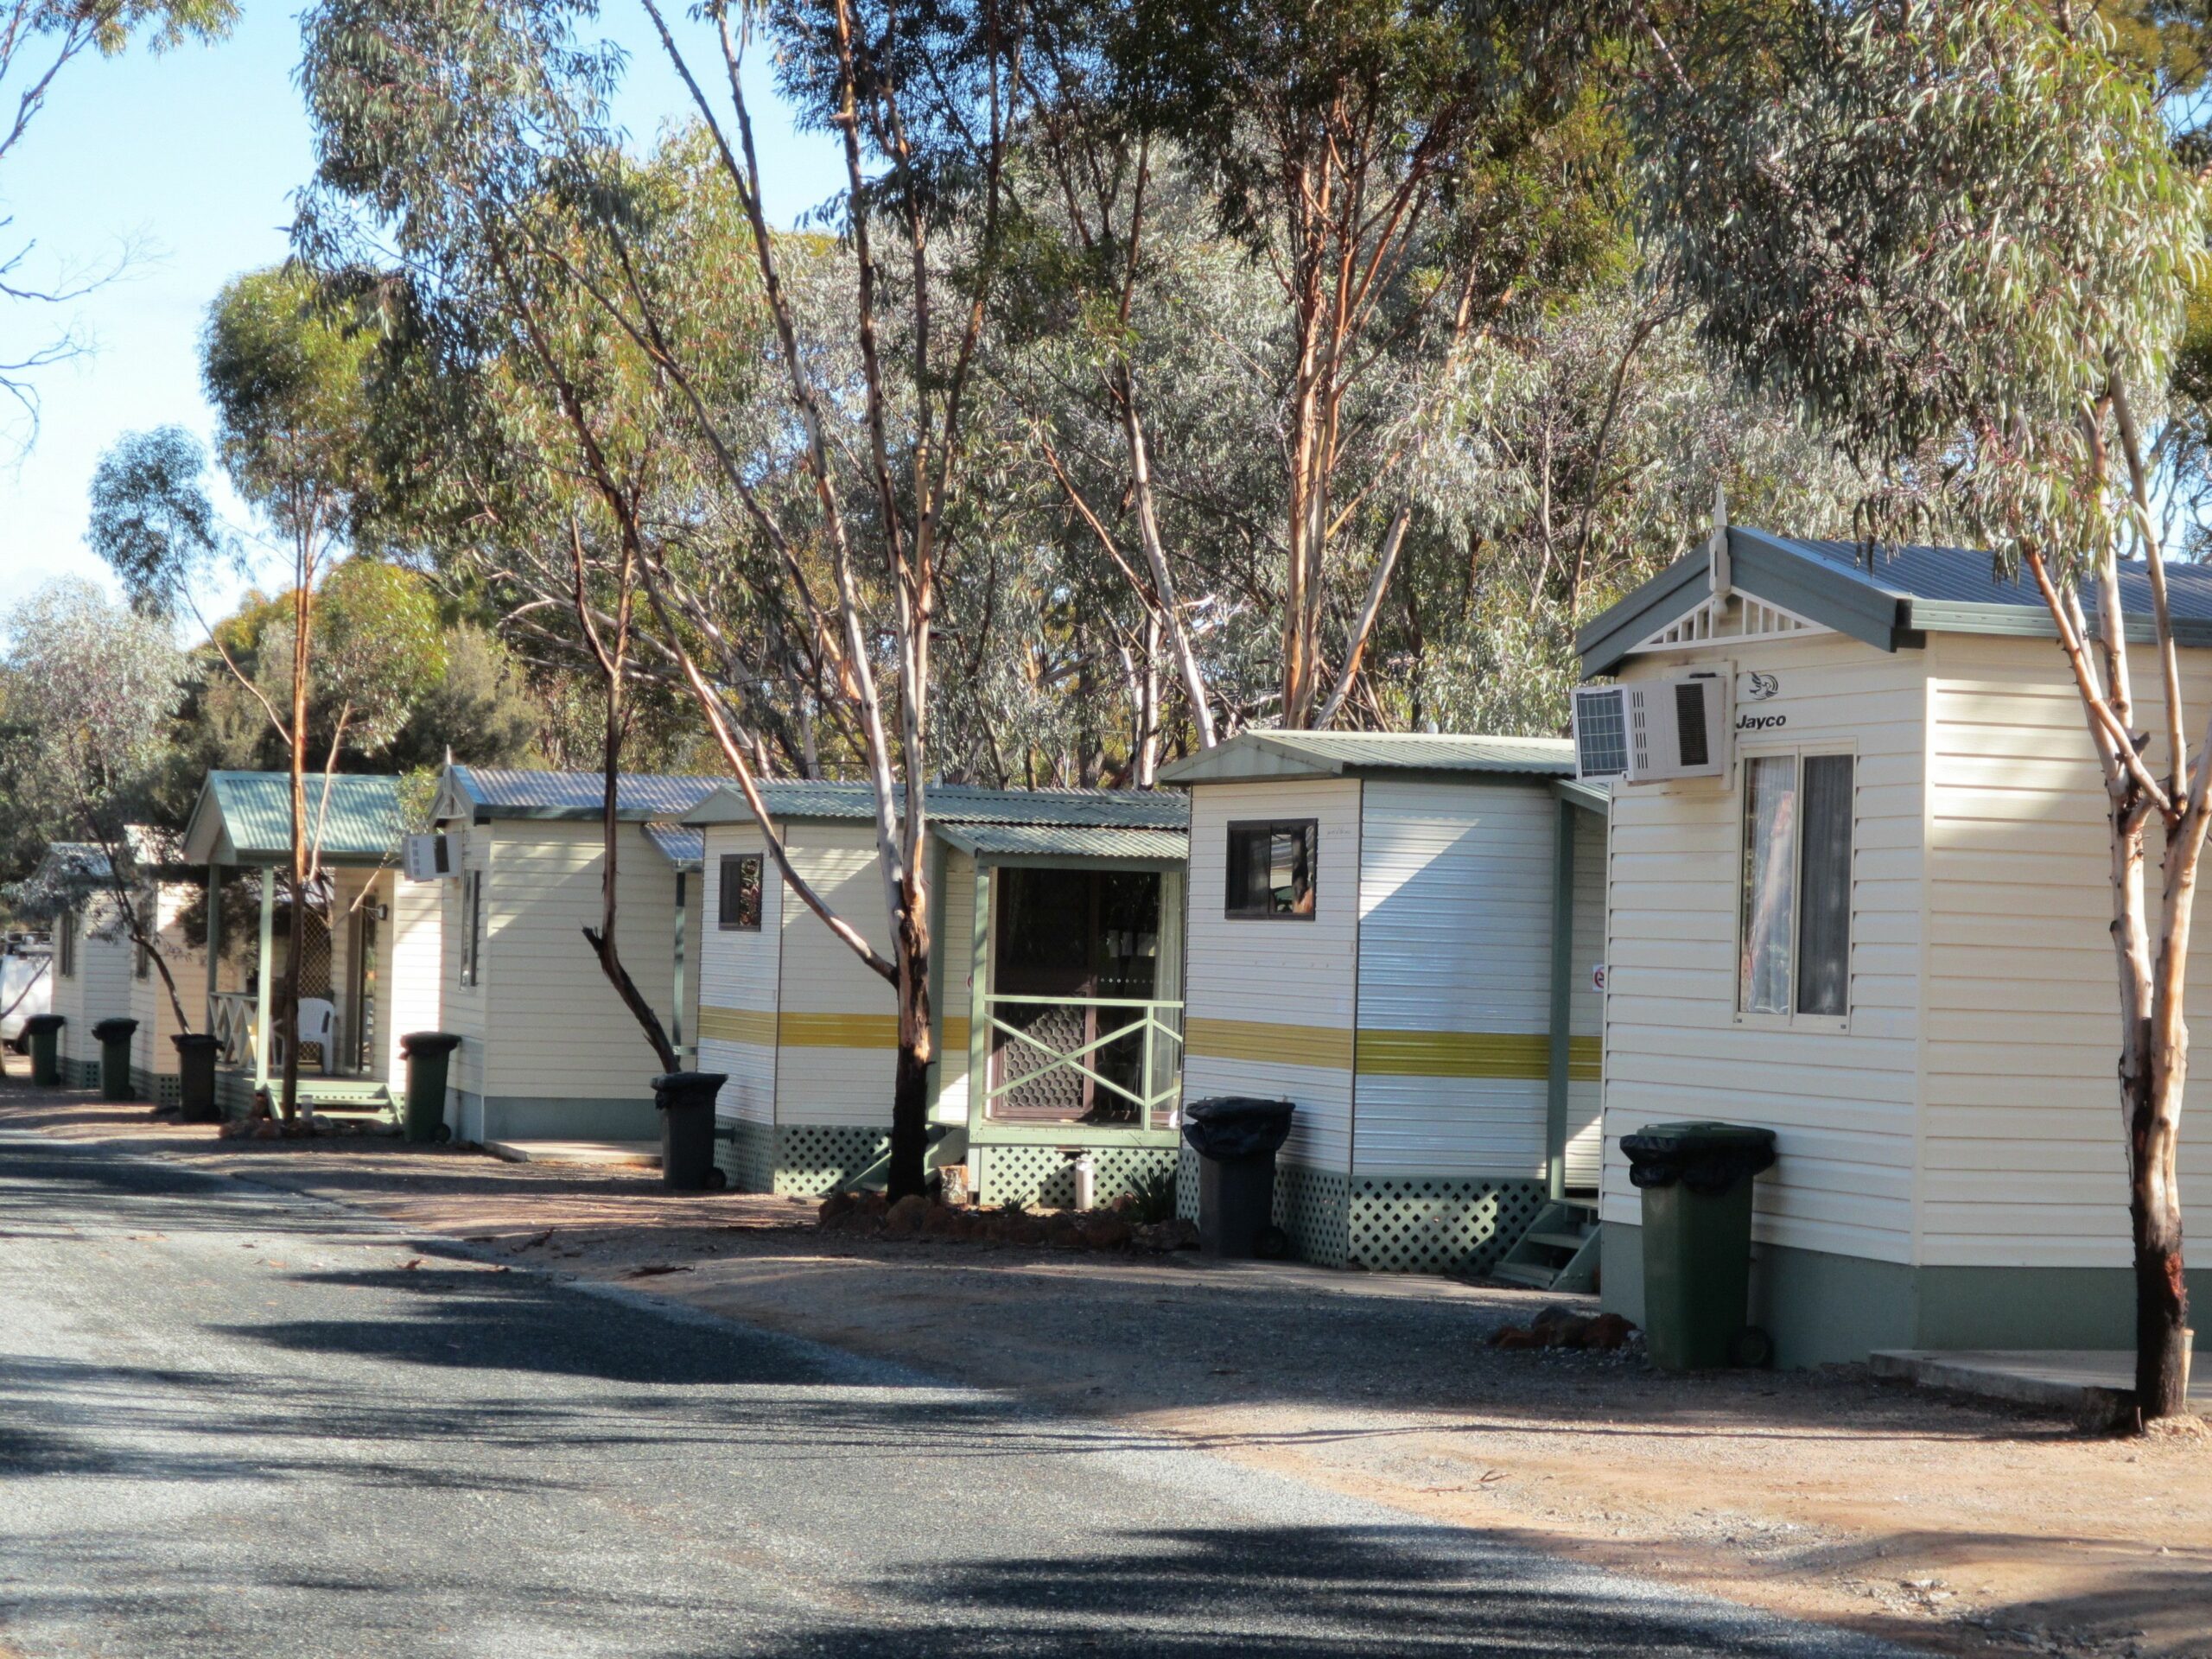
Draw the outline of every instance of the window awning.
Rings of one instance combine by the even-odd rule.
[[[1019,859],[1137,863],[1179,868],[1189,861],[1189,838],[1186,831],[1099,825],[1042,825],[938,822],[931,828],[947,844],[990,862]]]

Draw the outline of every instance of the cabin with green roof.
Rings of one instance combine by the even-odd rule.
[[[404,825],[398,779],[386,774],[310,774],[306,780],[306,820],[319,875],[305,895],[304,948],[296,978],[303,1005],[300,1094],[303,1104],[321,1111],[392,1114],[405,1075],[399,1037],[437,1027],[441,931],[436,895],[430,884],[406,881],[397,870]],[[283,772],[218,771],[207,774],[182,835],[181,861],[206,873],[205,1030],[218,1038],[217,1094],[226,1113],[243,1116],[280,1075],[283,1057],[275,1050],[275,991],[287,963],[290,893],[283,889],[291,861],[290,779]]]
[[[436,892],[446,949],[439,987],[442,1028],[462,1039],[449,1063],[448,1120],[457,1139],[489,1143],[544,1141],[657,1141],[659,1131],[652,1081],[661,1069],[650,1042],[609,983],[582,930],[601,926],[605,859],[603,773],[454,766],[442,774],[430,816],[452,848],[448,876],[424,884]],[[675,821],[718,787],[713,778],[622,773],[617,783],[617,943],[625,968],[658,1014],[676,1048],[687,1054],[694,1040],[701,913],[699,835]]]
[[[1297,1256],[1322,1264],[1436,1272],[1501,1270],[1534,1284],[1586,1288],[1592,1273],[1599,1108],[1598,965],[1601,956],[1605,795],[1575,785],[1572,747],[1565,740],[1471,735],[1249,731],[1161,771],[1191,801],[1184,1096],[1285,1097],[1298,1108],[1276,1170],[1275,1218]],[[1195,1205],[1195,1157],[1180,1184],[1185,1205]]]
[[[1173,792],[999,790],[937,785],[926,791],[928,873],[933,894],[931,1166],[961,1166],[982,1202],[1072,1203],[1074,1158],[1091,1158],[1096,1201],[1173,1171],[1177,1160],[1185,800]],[[741,1190],[812,1194],[875,1179],[888,1147],[897,1023],[892,990],[785,887],[767,857],[761,828],[739,790],[726,785],[685,817],[702,834],[707,915],[699,996],[699,1069],[728,1075],[719,1103],[728,1176]],[[887,954],[888,930],[869,785],[803,781],[764,783],[761,792],[796,867],[840,916]]]
[[[2133,1339],[2128,1186],[2114,1076],[2119,1039],[2105,792],[2080,703],[2038,593],[1997,574],[1986,551],[1926,545],[1875,550],[1726,525],[1582,630],[1578,721],[1589,740],[1583,772],[1611,783],[1605,1033],[1604,1300],[1632,1319],[1642,1316],[1641,1205],[1618,1141],[1649,1122],[1707,1118],[1772,1129],[1778,1160],[1756,1184],[1751,1313],[1786,1364],[1854,1362],[1890,1349],[2126,1347]],[[2212,568],[2176,564],[2168,573],[2187,702],[2202,722],[2212,690]],[[2212,1227],[2212,1142],[2184,1135],[2180,1159],[2190,1228]],[[2148,577],[2138,564],[2120,575],[2133,639],[2147,639]],[[1671,744],[1682,699],[1711,712],[1689,760]],[[2212,965],[2197,952],[2188,1008],[2201,1029],[2212,1012]],[[2136,684],[2157,683],[2145,656]]]

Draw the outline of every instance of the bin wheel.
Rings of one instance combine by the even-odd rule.
[[[1729,1343],[1728,1357],[1732,1366],[1745,1369],[1766,1369],[1773,1363],[1775,1351],[1772,1337],[1763,1329],[1755,1325],[1746,1325]]]
[[[448,1143],[452,1139],[452,1128],[450,1124],[440,1123],[435,1129],[433,1138],[435,1142],[441,1144]]]
[[[721,1191],[726,1188],[728,1182],[727,1172],[717,1166],[709,1168],[706,1174],[704,1184],[708,1191]]]
[[[1261,1230],[1255,1241],[1255,1249],[1258,1257],[1268,1260],[1283,1260],[1290,1254],[1291,1241],[1287,1233],[1281,1227],[1271,1224]]]

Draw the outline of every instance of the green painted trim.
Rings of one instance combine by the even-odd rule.
[[[2034,606],[1925,600],[1914,600],[1908,602],[1910,626],[1923,632],[1944,632],[2055,640],[2056,630],[2047,611]],[[2201,648],[2212,646],[2212,620],[2179,617],[2173,620],[2174,638],[2181,646]],[[2152,617],[2131,612],[2124,618],[2126,636],[2131,643],[2145,644],[2155,642],[2155,626]]]
[[[1604,787],[1573,780],[1560,779],[1554,782],[1552,786],[1554,795],[1563,803],[1603,818],[1610,817],[1610,795]]]
[[[1562,798],[1555,812],[1554,860],[1550,957],[1546,1130],[1546,1164],[1548,1192],[1554,1201],[1564,1197],[1571,1070],[1572,961],[1573,933],[1577,817],[1575,804]]]
[[[925,1116],[934,1123],[941,1094],[944,1051],[948,1039],[944,1020],[944,948],[938,937],[936,919],[944,914],[947,851],[943,837],[929,836],[926,859],[926,893],[931,917],[931,944],[925,980],[932,1026],[931,1056],[925,1076]]]
[[[969,1134],[971,1144],[976,1143],[986,1121],[988,1082],[989,990],[991,903],[995,885],[989,867],[977,862],[975,868],[970,939],[970,1001],[968,1039],[969,1056],[968,1084]]]
[[[1629,594],[1579,631],[1575,642],[1584,678],[1610,673],[1635,645],[1704,597],[1708,587],[1708,552],[1702,543]],[[1682,603],[1685,590],[1694,590],[1694,596]]]
[[[261,868],[258,929],[257,997],[256,1014],[257,1046],[255,1059],[255,1081],[257,1088],[266,1088],[269,1083],[268,1058],[270,1053],[272,1001],[273,917],[275,888],[274,866],[264,865]]]
[[[992,868],[1069,868],[1173,872],[1187,868],[1187,857],[1088,856],[1077,854],[1011,854],[987,853],[976,855]]]

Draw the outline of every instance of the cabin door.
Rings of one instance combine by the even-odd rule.
[[[345,1007],[346,1011],[341,1063],[343,1069],[365,1075],[373,1070],[378,1025],[378,1005],[380,974],[378,925],[374,903],[364,901],[352,915],[346,969]]]

